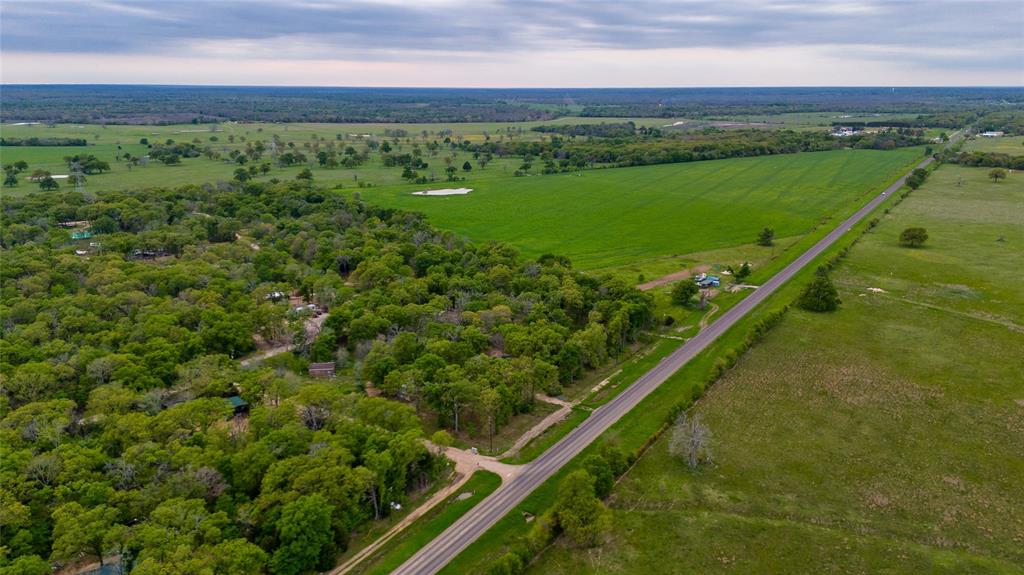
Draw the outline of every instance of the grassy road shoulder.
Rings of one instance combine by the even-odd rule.
[[[470,478],[463,487],[429,512],[392,538],[375,553],[354,568],[350,573],[370,575],[385,575],[400,565],[427,542],[435,537],[470,509],[498,488],[502,480],[497,474],[479,469]]]

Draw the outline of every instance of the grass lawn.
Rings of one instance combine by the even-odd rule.
[[[825,217],[850,209],[895,179],[922,156],[920,148],[890,151],[848,150],[587,171],[581,173],[482,180],[469,185],[475,190],[467,195],[439,197],[413,196],[409,193],[423,187],[406,186],[361,190],[361,197],[371,202],[425,213],[434,225],[455,231],[477,241],[502,240],[519,247],[529,257],[551,252],[568,256],[582,269],[604,268],[751,243],[762,227],[772,227],[779,238],[806,234]]]
[[[964,150],[969,151],[976,151],[1004,153],[1017,156],[1024,155],[1024,136],[1005,136],[996,138],[978,137],[974,137],[964,143]]]
[[[775,238],[774,248],[761,246],[751,243],[663,258],[646,260],[614,267],[592,270],[598,274],[607,273],[620,278],[628,282],[641,283],[657,279],[684,269],[692,269],[697,266],[705,265],[709,266],[708,273],[719,273],[728,266],[737,268],[744,262],[749,262],[753,270],[760,269],[774,258],[781,255],[798,241],[803,235],[784,238]]]
[[[834,274],[844,302],[839,312],[821,315],[794,310],[713,387],[695,409],[714,433],[715,464],[692,472],[667,453],[667,435],[654,444],[617,486],[610,501],[614,513],[613,532],[603,546],[589,550],[570,549],[560,540],[532,566],[533,573],[1024,573],[1024,403],[1024,291],[1019,272],[1024,266],[1024,178],[1018,173],[999,185],[988,182],[985,169],[944,166],[856,245]],[[900,231],[909,226],[927,227],[930,238],[923,249],[901,248],[896,241]]]

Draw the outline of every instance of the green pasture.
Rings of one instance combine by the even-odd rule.
[[[609,502],[614,514],[612,532],[601,547],[585,550],[569,548],[561,539],[532,565],[531,573],[1021,573],[1024,559],[1024,442],[1024,365],[1018,360],[1024,345],[1024,288],[1018,273],[1024,266],[1024,179],[1014,174],[999,184],[989,182],[986,169],[944,166],[920,189],[881,218],[833,273],[844,303],[837,313],[814,314],[795,309],[712,388],[695,409],[712,431],[714,464],[692,471],[667,452],[668,434],[655,443],[619,483]],[[904,248],[897,243],[901,229],[925,226],[930,236],[923,249]]]
[[[969,151],[974,151],[1004,153],[1017,156],[1024,155],[1024,136],[1007,136],[992,138],[975,136],[965,142],[964,146],[964,150]]]
[[[824,219],[851,210],[869,196],[885,187],[921,158],[922,150],[915,148],[890,151],[846,150],[626,168],[591,170],[579,173],[490,179],[464,183],[474,191],[461,196],[413,196],[425,186],[400,186],[359,191],[362,198],[370,202],[425,213],[434,225],[453,230],[475,241],[498,240],[512,243],[530,257],[548,253],[568,255],[579,268],[592,269],[630,265],[703,251],[749,244],[763,227],[772,227],[779,238],[804,235]]]

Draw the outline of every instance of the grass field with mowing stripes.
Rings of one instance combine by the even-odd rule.
[[[434,225],[456,231],[476,241],[497,240],[512,243],[530,257],[552,252],[569,256],[576,266],[590,270],[751,243],[763,227],[772,227],[779,238],[806,234],[824,219],[855,206],[894,180],[921,157],[922,150],[915,148],[890,151],[846,150],[589,171],[583,173],[483,180],[471,183],[472,194],[440,197],[412,196],[413,185],[360,191],[361,197],[371,202],[425,213]]]

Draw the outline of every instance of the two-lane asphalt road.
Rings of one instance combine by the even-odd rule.
[[[709,326],[668,356],[619,395],[597,410],[580,425],[527,466],[522,472],[477,505],[393,572],[400,575],[431,575],[437,572],[537,488],[634,407],[650,393],[835,242],[845,233],[903,185],[905,175],[858,210],[817,243]],[[933,162],[930,156],[914,168],[922,168]]]

